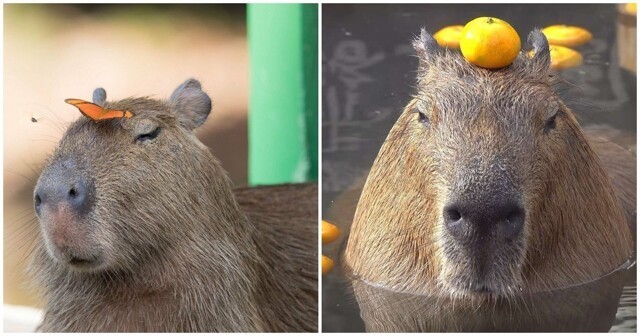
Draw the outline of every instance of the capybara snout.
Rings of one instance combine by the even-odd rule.
[[[74,212],[78,214],[86,214],[91,208],[94,199],[93,184],[80,173],[77,167],[77,163],[72,159],[68,159],[60,162],[49,168],[46,174],[41,177],[38,182],[35,189],[34,203],[36,211],[39,216],[47,216],[47,211],[42,208],[53,209],[60,207],[68,207]]]
[[[517,202],[510,200],[497,200],[488,200],[490,201],[465,200],[453,202],[445,206],[443,213],[444,224],[449,233],[459,240],[480,240],[486,237],[495,236],[499,238],[510,239],[517,237],[521,232],[524,225],[525,212],[523,207]]]
[[[99,253],[93,238],[94,231],[88,220],[89,214],[95,203],[95,193],[93,181],[81,173],[77,161],[71,158],[53,162],[39,179],[34,192],[34,204],[36,213],[40,220],[44,238],[49,253],[60,261],[75,267],[86,268],[91,265],[97,265]]]
[[[466,159],[461,163],[451,165],[452,174],[442,174],[449,177],[445,184],[449,186],[442,212],[443,224],[447,233],[463,245],[467,245],[471,242],[488,239],[494,239],[499,241],[515,239],[520,235],[525,224],[525,209],[522,200],[523,196],[521,191],[523,187],[519,182],[515,171],[516,163],[504,157],[515,157],[516,153],[512,155],[499,155],[485,151],[487,158],[482,160]],[[495,137],[491,146],[509,147]],[[472,143],[463,143],[458,151],[464,152],[464,148],[472,147]],[[484,153],[479,149],[477,153]]]

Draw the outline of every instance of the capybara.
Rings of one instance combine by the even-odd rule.
[[[457,52],[441,48],[425,30],[414,43],[419,59],[417,92],[391,130],[370,171],[357,207],[343,259],[368,331],[608,331],[613,321],[634,244],[622,206],[635,206],[635,156],[619,147],[607,157],[628,162],[602,162],[595,149],[610,150],[609,146],[594,145],[586,138],[574,114],[563,102],[555,90],[560,79],[549,71],[550,58],[548,41],[540,31],[534,30],[527,39],[533,48],[533,57],[522,52],[510,66],[497,70],[488,70],[471,65]],[[605,171],[613,167],[627,170],[626,181],[612,184],[610,177],[619,179],[623,174]]]
[[[107,103],[105,90],[95,89],[93,101],[106,109],[130,111],[134,117],[94,121],[83,116],[69,127],[39,178],[34,194],[36,212],[40,221],[42,244],[37,248],[31,268],[45,298],[44,319],[38,330],[46,332],[224,332],[317,331],[317,184],[306,184],[234,189],[221,165],[195,135],[193,131],[207,120],[212,102],[197,80],[190,79],[178,87],[167,101],[136,97]]]

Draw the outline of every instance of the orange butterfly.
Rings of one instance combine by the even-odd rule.
[[[129,111],[118,110],[114,110],[106,109],[102,107],[91,102],[79,99],[66,99],[65,102],[69,104],[73,105],[79,109],[82,114],[91,119],[95,121],[117,118],[129,118],[133,116],[133,113]]]

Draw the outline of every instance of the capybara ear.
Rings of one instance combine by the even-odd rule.
[[[181,125],[187,129],[192,130],[202,125],[207,118],[212,108],[212,103],[210,97],[201,89],[201,85],[196,79],[189,79],[175,89],[169,100],[170,107],[172,113],[176,114]]]
[[[102,88],[96,88],[93,93],[93,95],[92,99],[94,104],[104,107],[104,106],[106,102],[106,91]]]
[[[533,49],[533,54],[531,58],[532,70],[535,73],[540,73],[546,77],[547,72],[550,66],[550,55],[549,44],[547,38],[539,29],[535,29],[529,33],[527,41],[529,45],[531,45]]]
[[[420,60],[420,64],[423,65],[427,64],[430,61],[439,53],[441,49],[438,44],[436,40],[427,32],[425,28],[422,28],[420,36],[413,41],[413,46],[417,53]]]

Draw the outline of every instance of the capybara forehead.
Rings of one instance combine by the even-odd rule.
[[[62,140],[62,145],[66,139],[99,134],[113,137],[117,137],[118,131],[122,129],[123,127],[124,118],[109,119],[96,122],[87,118],[80,118],[69,127]]]
[[[552,105],[557,105],[557,99],[552,90],[545,86],[525,81],[506,80],[500,77],[486,77],[481,79],[473,78],[456,78],[443,85],[436,82],[431,83],[423,88],[417,97],[424,104],[433,105],[443,117],[452,116],[456,118],[469,118],[482,111],[489,112],[494,115],[509,119],[526,117],[535,118],[542,111],[547,109]]]
[[[125,110],[133,113],[133,117],[129,118],[118,118],[95,121],[85,117],[80,118],[70,126],[64,137],[73,137],[85,135],[90,136],[98,136],[117,137],[119,133],[129,133],[134,128],[136,124],[145,119],[152,120],[160,125],[165,126],[176,124],[176,116],[171,112],[167,102],[163,101],[146,98],[128,98],[123,100],[108,102],[103,106],[107,109],[118,110]]]
[[[133,113],[135,118],[162,117],[167,117],[171,116],[170,108],[167,102],[159,100],[144,97],[140,98],[129,98],[117,101],[107,102],[104,107],[107,109],[120,110],[127,110]]]
[[[551,85],[556,81],[550,77],[543,80],[529,73],[522,55],[510,66],[499,70],[491,70],[479,68],[467,63],[458,55],[448,52],[448,54],[433,61],[426,70],[419,75],[419,83],[416,98],[424,104],[433,106],[440,113],[442,118],[468,119],[483,111],[488,112],[503,119],[518,118],[519,122],[533,119],[543,111],[557,104],[557,98]]]
[[[95,121],[83,116],[78,119],[70,126],[62,139],[56,152],[60,155],[75,155],[99,148],[103,150],[116,146],[122,150],[121,146],[125,143],[132,143],[135,136],[136,125],[146,122],[165,128],[172,128],[176,123],[176,116],[170,112],[170,109],[166,102],[145,98],[129,98],[123,100],[105,103],[105,109],[126,110],[135,114],[130,118],[118,118]]]

